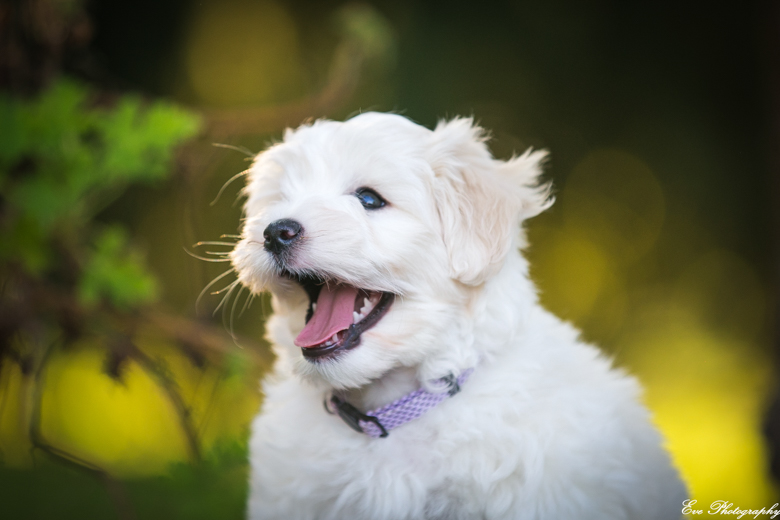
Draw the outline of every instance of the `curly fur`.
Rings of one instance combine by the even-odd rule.
[[[266,330],[278,359],[273,373],[264,381],[264,408],[254,422],[250,446],[252,468],[248,516],[252,519],[630,519],[665,520],[679,518],[685,489],[640,398],[640,386],[593,347],[579,340],[577,331],[540,307],[521,249],[525,244],[521,223],[550,206],[549,186],[538,182],[544,152],[529,152],[504,162],[493,158],[486,147],[484,132],[469,119],[457,118],[429,130],[395,114],[365,113],[342,123],[323,120],[286,132],[283,140],[257,156],[249,175],[244,232],[231,257],[242,283],[255,292],[271,291],[274,311]],[[360,346],[320,364],[307,361],[292,341],[302,329],[309,299],[298,285],[279,275],[279,266],[263,247],[263,231],[272,221],[289,218],[301,223],[306,233],[285,267],[293,273],[313,273],[358,287],[397,294],[394,304],[377,325],[363,334]],[[441,377],[475,366],[475,371],[460,393],[380,440],[350,430],[338,417],[325,413],[322,404],[325,393],[336,388],[363,411],[380,406]],[[367,212],[353,194],[361,186],[372,187],[388,201],[388,207]]]

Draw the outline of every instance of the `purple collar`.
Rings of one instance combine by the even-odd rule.
[[[324,405],[329,414],[338,414],[352,429],[375,438],[388,436],[389,431],[410,421],[417,418],[449,397],[453,396],[460,391],[460,386],[465,383],[473,371],[473,367],[461,373],[457,380],[452,373],[438,381],[447,386],[448,390],[435,393],[422,389],[418,389],[383,407],[364,413],[334,394],[328,399],[326,398]]]

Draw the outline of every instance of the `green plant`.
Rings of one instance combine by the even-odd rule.
[[[137,254],[125,255],[130,246],[122,232],[115,229],[99,229],[91,219],[133,183],[147,183],[163,179],[169,174],[173,147],[195,134],[199,127],[199,117],[167,103],[157,102],[145,106],[138,97],[124,96],[112,107],[90,106],[90,94],[87,88],[75,82],[62,80],[34,99],[24,100],[6,95],[0,97],[0,198],[2,202],[0,218],[0,258],[6,277],[11,271],[39,280],[52,278],[60,270],[63,250],[71,255],[67,281],[74,285],[61,284],[65,290],[78,290],[81,302],[93,304],[100,300],[122,308],[154,301],[154,283]],[[83,268],[87,265],[98,271]]]

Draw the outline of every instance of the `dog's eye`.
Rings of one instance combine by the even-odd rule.
[[[355,195],[361,203],[365,209],[377,209],[386,205],[386,201],[376,192],[369,188],[359,188],[355,193]]]

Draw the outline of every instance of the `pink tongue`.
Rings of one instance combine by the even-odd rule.
[[[353,314],[355,302],[357,295],[358,289],[344,285],[329,286],[324,284],[319,295],[314,313],[312,317],[294,341],[295,345],[305,348],[314,346],[325,342],[335,333],[348,328],[353,322]]]

